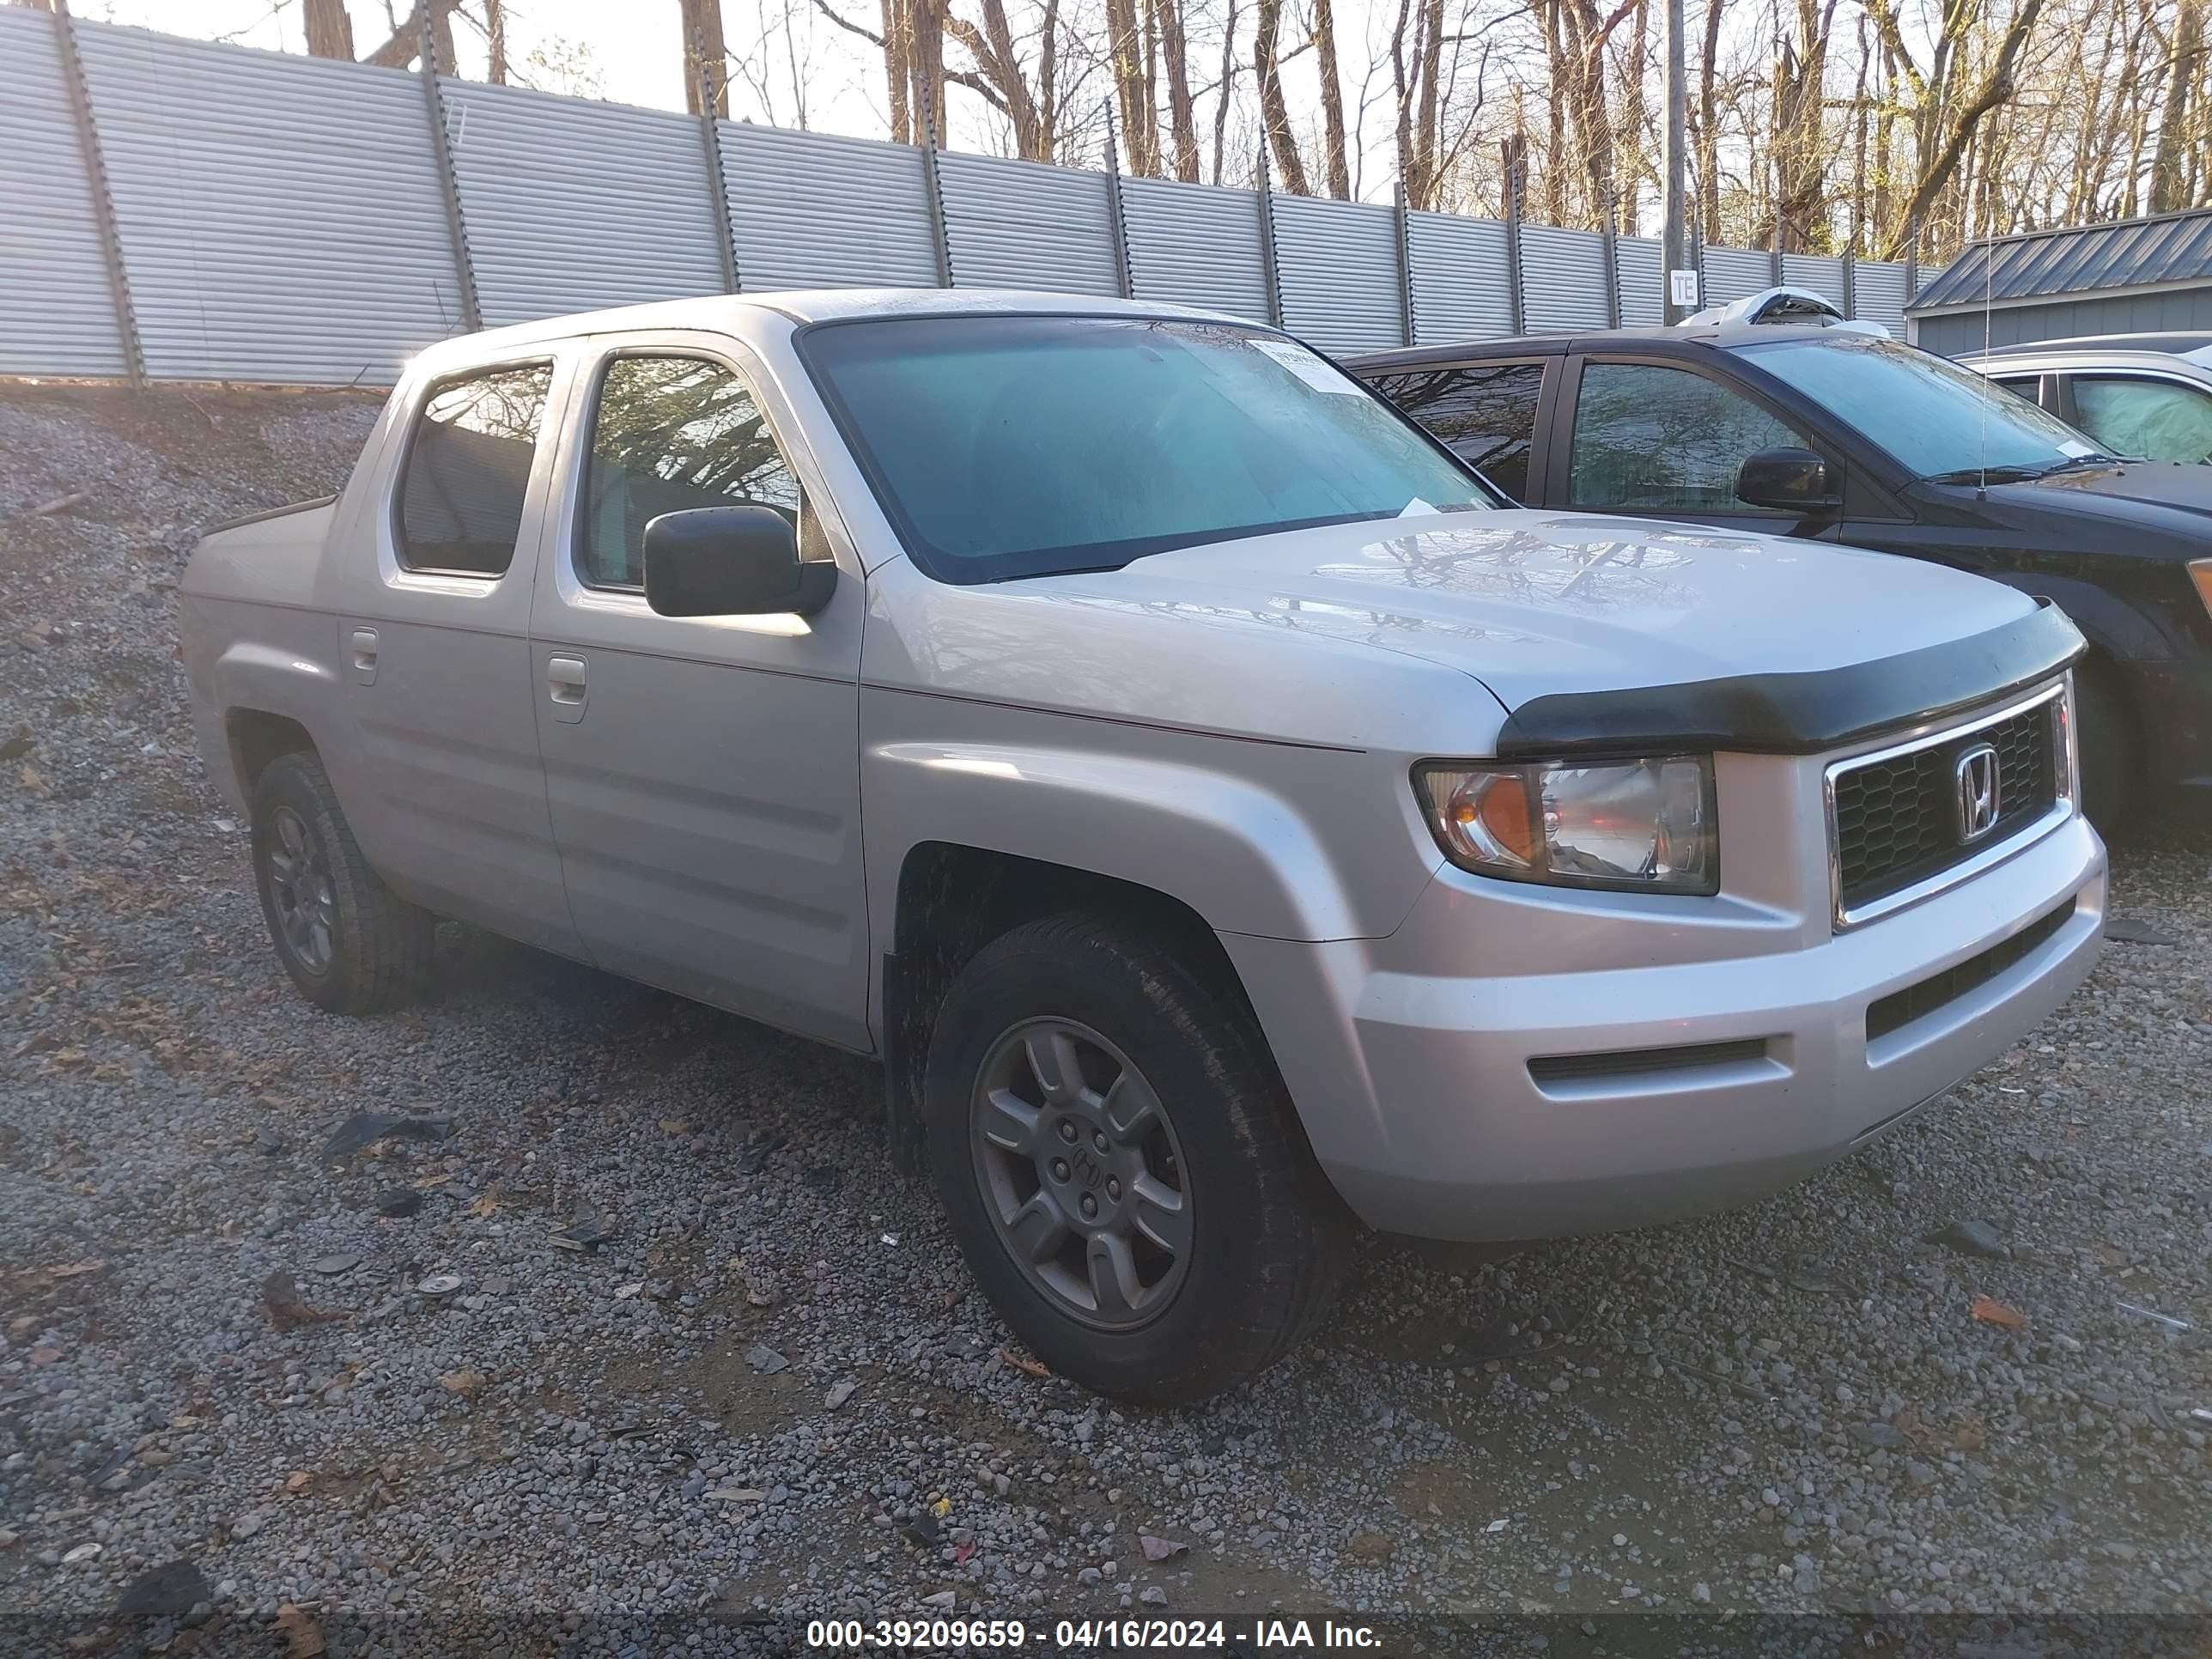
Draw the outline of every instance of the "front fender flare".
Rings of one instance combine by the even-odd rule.
[[[1284,797],[1252,779],[1177,761],[1042,745],[895,742],[868,750],[866,793],[870,823],[896,825],[896,837],[870,835],[871,908],[882,939],[890,939],[899,872],[913,846],[944,842],[1063,865],[1150,889],[1183,902],[1216,931],[1307,941],[1347,938],[1378,930],[1360,917],[1352,895],[1314,827]],[[1408,872],[1407,909],[1427,878],[1425,872]],[[1402,910],[1378,931],[1395,927]]]

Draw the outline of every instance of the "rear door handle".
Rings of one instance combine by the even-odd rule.
[[[580,723],[583,718],[587,697],[586,660],[579,657],[555,653],[548,658],[547,677],[548,692],[556,719],[563,723]]]
[[[358,683],[367,685],[375,683],[378,665],[379,639],[375,629],[368,628],[356,628],[350,631],[349,647],[351,672]]]

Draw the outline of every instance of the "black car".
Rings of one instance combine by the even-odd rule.
[[[1819,306],[1787,299],[1670,329],[1512,338],[1374,354],[1347,364],[1511,495],[1530,507],[1611,512],[1830,540],[1939,562],[1985,575],[2063,605],[2094,647],[2076,672],[2079,750],[2091,816],[2110,828],[2140,785],[2212,801],[2212,468],[2121,460],[2042,409],[1945,360],[1865,331]]]

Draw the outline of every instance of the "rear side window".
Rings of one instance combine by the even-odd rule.
[[[662,514],[704,507],[757,505],[775,510],[798,527],[800,489],[751,391],[727,368],[708,359],[659,356],[615,358],[600,381],[575,544],[577,573],[595,586],[635,587],[643,585],[643,535],[647,522]]]
[[[1517,501],[1527,499],[1528,472],[1544,370],[1540,362],[1409,370],[1374,376],[1370,384]]]
[[[448,378],[434,384],[416,422],[403,471],[398,516],[398,557],[409,570],[500,577],[512,564],[551,380],[550,363],[495,368]]]
[[[1746,505],[1735,495],[1736,472],[1745,459],[1763,448],[1808,447],[1803,436],[1740,394],[1700,374],[1652,364],[1590,363],[1581,376],[1571,453],[1571,501],[1576,507],[1747,514],[1771,511]]]

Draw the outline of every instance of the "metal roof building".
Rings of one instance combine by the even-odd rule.
[[[1907,309],[1908,337],[1924,348],[1948,355],[1981,349],[1985,337],[1992,347],[2086,335],[2212,329],[2212,210],[2201,209],[2126,221],[2040,231],[1972,244],[1922,289]]]

